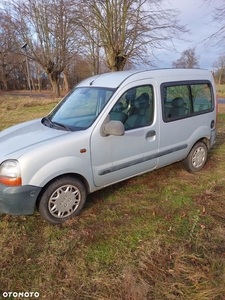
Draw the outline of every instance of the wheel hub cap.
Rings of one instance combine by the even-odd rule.
[[[51,196],[49,202],[49,210],[51,214],[55,217],[60,218],[71,215],[77,208],[79,204],[81,199],[81,195],[79,190],[74,186],[70,185],[66,185],[61,187],[54,191],[54,192]]]
[[[204,149],[205,148],[199,147],[201,148],[197,148],[194,153],[192,161],[193,162],[193,166],[196,168],[197,168],[201,167],[205,160],[206,155]]]

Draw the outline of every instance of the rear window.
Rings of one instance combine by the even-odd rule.
[[[162,104],[163,114],[163,118],[166,122],[188,117],[212,111],[214,108],[214,101],[213,96],[212,87],[210,82],[198,82],[190,82],[168,83],[162,84],[161,89]]]

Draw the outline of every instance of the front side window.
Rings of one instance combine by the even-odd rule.
[[[125,130],[128,130],[142,127],[150,125],[153,121],[153,87],[149,85],[140,86],[127,90],[120,98],[114,106],[110,113],[110,120],[116,120],[120,121],[124,124]]]
[[[177,119],[184,118],[199,114],[208,112],[213,109],[213,95],[210,82],[198,82],[191,83],[167,84],[163,84],[161,87],[162,100],[163,108],[163,117],[164,121],[172,121]]]
[[[100,113],[113,94],[115,89],[111,89],[96,87],[80,87],[76,88],[57,105],[53,110],[47,117],[43,118],[42,123],[47,126],[58,129],[77,130],[82,130],[88,128],[93,123]]]

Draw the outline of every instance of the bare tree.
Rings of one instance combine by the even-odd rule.
[[[82,23],[80,24],[87,39],[92,41],[95,46],[104,49],[107,67],[112,71],[122,70],[128,61],[145,60],[147,56],[149,64],[153,61],[158,49],[168,49],[170,41],[173,46],[173,39],[182,33],[186,31],[185,27],[180,25],[177,16],[177,11],[167,9],[163,9],[163,0],[91,0],[83,2],[83,9],[80,10]],[[90,26],[94,29],[90,32]]]
[[[21,56],[18,55],[14,53],[16,42],[17,44],[17,37],[15,33],[15,30],[10,25],[8,21],[10,17],[11,16],[9,16],[3,12],[1,12],[0,17],[0,80],[2,83],[3,89],[6,90],[10,87],[10,82],[12,82],[12,75],[15,82],[15,77],[16,73],[19,74],[18,68],[21,64],[21,60],[22,60]],[[17,68],[17,72],[15,71]],[[14,75],[11,74],[14,73]]]
[[[216,68],[216,71],[214,72],[216,77],[218,77],[218,84],[221,84],[222,80],[222,78],[225,74],[225,55],[221,55],[223,56],[219,56],[217,60],[213,62],[213,67]]]
[[[37,65],[32,62],[37,63],[48,74],[53,90],[56,95],[60,94],[59,83],[64,75],[64,86],[69,90],[70,63],[76,57],[82,58],[85,54],[86,59],[94,74],[105,71],[105,65],[112,71],[121,70],[141,60],[152,66],[159,50],[172,48],[174,38],[187,30],[179,24],[176,11],[163,8],[164,0],[93,0],[86,1],[76,0],[8,0],[3,7],[10,17],[8,21],[9,27],[13,28],[16,38],[13,51],[18,54],[28,57],[31,66]],[[21,49],[26,44],[26,53]],[[85,64],[85,74],[89,73]]]
[[[100,45],[101,44],[100,35],[96,28],[93,27],[92,21],[90,21],[92,17],[92,14],[87,6],[81,1],[80,6],[81,10],[80,13],[80,17],[78,21],[74,20],[78,25],[83,33],[82,38],[82,53],[86,59],[89,64],[92,74],[92,75],[101,73],[101,64],[104,59],[103,56]]]
[[[224,3],[214,7],[212,13],[212,22],[218,25],[218,29],[205,40],[211,43],[213,43],[220,46],[221,45],[223,46],[225,39],[225,17],[224,19],[225,13],[225,0]],[[211,0],[203,0],[204,3],[209,4],[216,4],[216,2]]]
[[[195,50],[195,48],[190,48],[184,51],[183,51],[180,57],[180,58],[173,62],[172,61],[172,66],[175,68],[199,68],[199,59],[200,57],[196,55]]]
[[[11,13],[13,17],[13,21],[22,45],[26,43],[27,45],[27,54],[30,60],[38,62],[48,75],[54,92],[58,97],[60,94],[59,83],[60,75],[67,66],[74,52],[77,47],[79,39],[77,27],[74,22],[70,20],[76,16],[71,15],[71,10],[74,6],[74,0],[21,0],[17,2],[11,3]]]
[[[69,83],[70,86],[74,86],[75,85],[80,81],[84,79],[93,75],[92,71],[90,68],[90,67],[89,63],[85,57],[77,55],[76,54],[72,60],[71,60],[67,70],[67,76]],[[64,83],[65,85],[65,80]]]

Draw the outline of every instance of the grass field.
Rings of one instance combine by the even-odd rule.
[[[225,85],[224,84],[218,85],[218,83],[216,87],[217,90],[217,94],[219,98],[225,98]]]
[[[225,110],[223,104],[219,108],[217,143],[210,152],[208,161],[203,171],[193,174],[186,172],[179,163],[155,171],[120,183],[89,195],[86,206],[80,215],[60,226],[51,226],[41,219],[37,211],[33,216],[10,216],[0,213],[0,298],[5,299],[5,293],[33,292],[39,293],[39,299],[56,300],[164,300],[176,299],[189,300],[225,300],[225,129]],[[43,116],[50,111],[57,101],[50,98],[37,99],[1,96],[0,101],[0,130],[17,123]],[[26,299],[20,296],[16,299]]]

